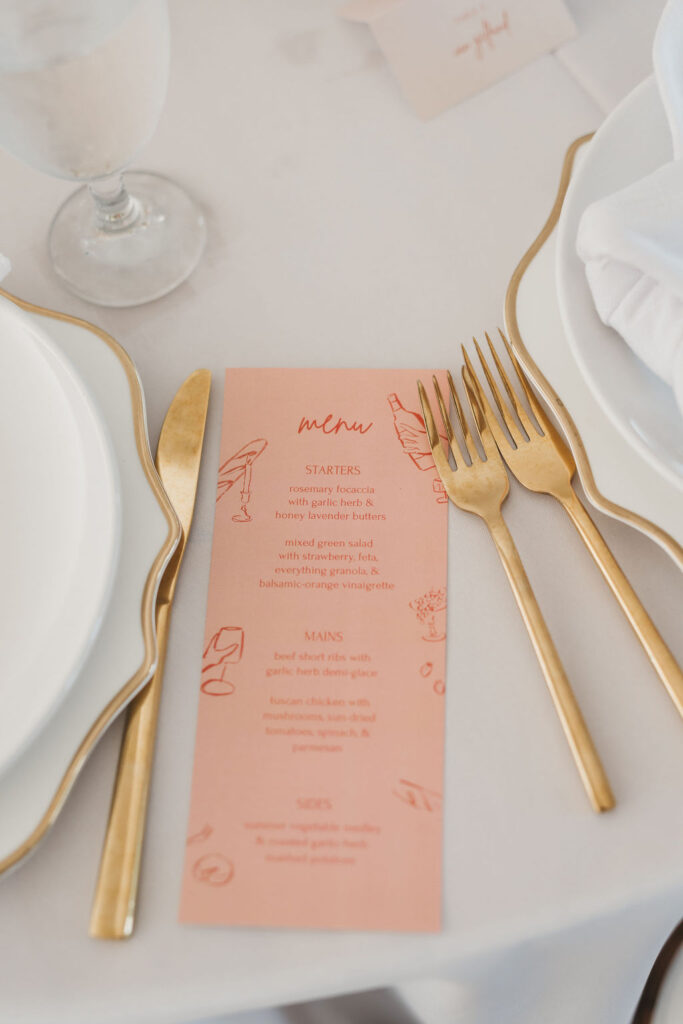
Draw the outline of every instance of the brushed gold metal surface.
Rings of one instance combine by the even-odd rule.
[[[605,497],[598,488],[581,436],[561,397],[551,385],[526,348],[520,332],[517,314],[517,304],[520,285],[533,260],[550,238],[558,223],[577,154],[593,137],[591,133],[578,138],[569,146],[564,159],[556,197],[545,224],[513,272],[505,297],[505,326],[512,348],[525,371],[553,411],[569,443],[584,491],[593,505],[607,514],[634,527],[653,538],[672,558],[683,570],[683,547],[664,530],[638,514],[619,505]]]
[[[474,343],[485,375],[509,437],[505,433],[472,366],[468,363],[478,398],[501,455],[516,478],[528,489],[554,497],[564,508],[592,556],[644,649],[679,713],[683,717],[683,673],[637,596],[630,583],[573,488],[572,481],[576,468],[571,452],[538,401],[503,332],[499,331],[501,339],[536,422],[526,411],[490,338],[486,335],[490,353],[508,397],[506,402],[486,359],[475,338]]]
[[[199,369],[189,376],[179,390],[171,403],[160,432],[156,457],[156,466],[167,494],[181,523],[182,536],[160,585],[158,603],[170,603],[173,599],[179,568],[184,552],[192,521],[200,466],[211,382],[211,373],[207,370]]]
[[[485,455],[482,459],[472,438],[450,372],[448,382],[464,438],[464,450],[459,447],[436,377],[433,381],[439,409],[454,461],[453,469],[442,445],[424,385],[418,380],[418,389],[427,433],[435,464],[450,500],[458,507],[482,518],[494,542],[526,627],[583,784],[594,810],[601,812],[611,809],[615,802],[609,783],[528,579],[516,547],[502,516],[501,508],[509,490],[508,475],[479,401],[466,363],[462,370],[463,383]]]
[[[160,433],[156,463],[162,481],[182,525],[182,536],[161,582],[157,598],[156,619],[159,655],[156,671],[147,685],[131,704],[123,736],[114,790],[90,919],[90,935],[97,938],[118,939],[129,937],[134,928],[145,825],[172,602],[192,520],[202,451],[211,380],[209,370],[198,370],[188,377],[172,401]]]
[[[167,534],[147,574],[142,592],[140,612],[143,646],[142,659],[136,671],[124,684],[92,724],[74,752],[64,774],[55,781],[55,790],[41,818],[31,832],[15,850],[0,860],[0,875],[14,868],[38,846],[56,820],[80,772],[97,742],[112,722],[143,684],[157,660],[157,645],[154,621],[155,611],[155,595],[160,575],[180,537],[180,525],[160,482],[152,460],[148,441],[142,388],[134,365],[129,355],[113,337],[85,320],[36,305],[0,289],[0,295],[25,311],[51,319],[67,322],[89,331],[104,342],[123,368],[129,388],[136,450],[142,471],[165,519]]]

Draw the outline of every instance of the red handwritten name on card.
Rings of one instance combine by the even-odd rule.
[[[340,11],[348,19],[369,24],[408,101],[421,118],[429,119],[575,36],[576,28],[563,0],[349,0]]]
[[[419,410],[415,379],[433,371],[236,369],[227,372],[206,633],[201,673],[194,773],[180,920],[193,923],[386,930],[435,930],[440,927],[447,534],[447,501],[435,470]]]

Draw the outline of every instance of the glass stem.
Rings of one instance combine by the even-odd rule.
[[[101,230],[109,232],[116,232],[130,228],[138,219],[140,215],[140,204],[134,197],[129,194],[124,184],[123,176],[120,172],[113,175],[90,182],[88,187],[95,203],[96,218],[98,226]]]

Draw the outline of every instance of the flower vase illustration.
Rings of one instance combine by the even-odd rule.
[[[232,521],[236,523],[247,523],[253,521],[248,509],[252,494],[252,488],[253,464],[266,448],[268,443],[265,439],[257,438],[247,443],[221,465],[219,469],[217,493],[217,503],[237,482],[241,482],[240,505],[240,511],[232,516]]]
[[[446,610],[446,590],[443,588],[430,590],[415,600],[410,602],[410,606],[414,611],[419,622],[426,627],[426,631],[421,638],[429,643],[445,640],[445,632],[437,624],[437,615]]]
[[[217,631],[210,639],[203,654],[201,692],[211,696],[228,696],[235,692],[235,684],[226,677],[226,665],[240,663],[244,648],[244,631],[241,627],[227,626]]]

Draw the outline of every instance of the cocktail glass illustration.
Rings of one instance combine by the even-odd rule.
[[[222,464],[219,470],[217,496],[217,502],[239,481],[241,480],[240,511],[232,516],[232,521],[238,523],[251,522],[252,518],[248,511],[248,506],[252,496],[252,468],[253,464],[266,448],[268,442],[264,439],[258,438],[249,442]]]

